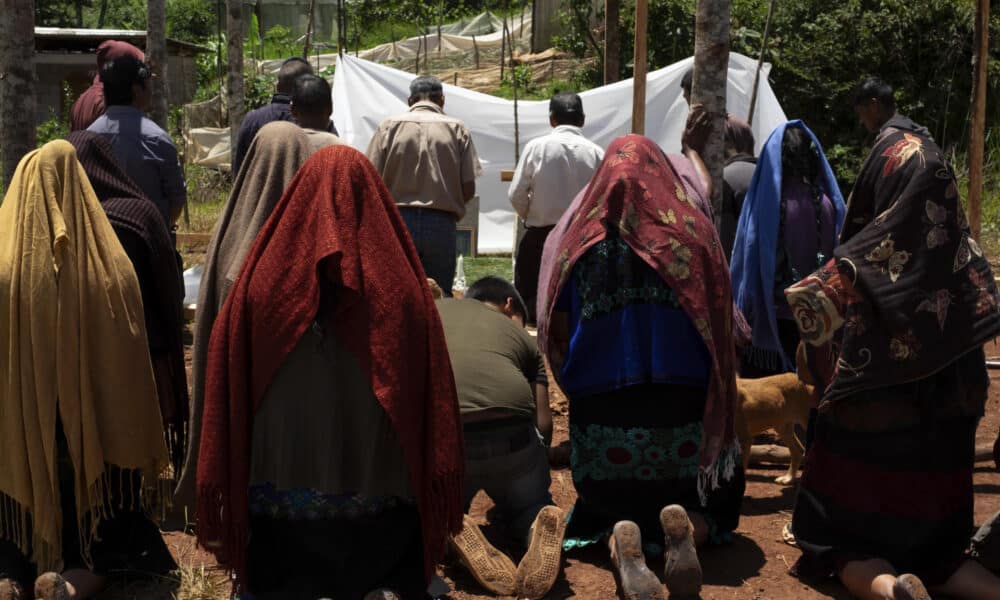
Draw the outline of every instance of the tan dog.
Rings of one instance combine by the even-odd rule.
[[[813,392],[812,386],[804,384],[794,372],[756,379],[737,379],[739,401],[735,420],[736,432],[741,444],[745,470],[749,463],[752,440],[755,435],[771,429],[777,432],[780,439],[790,450],[790,463],[788,473],[775,479],[778,484],[788,485],[794,482],[804,453],[804,447],[795,434],[795,424],[807,428]]]

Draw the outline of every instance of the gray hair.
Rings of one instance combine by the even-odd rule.
[[[427,100],[437,96],[443,96],[443,86],[441,81],[436,77],[427,75],[416,77],[410,84],[410,97],[420,100]]]

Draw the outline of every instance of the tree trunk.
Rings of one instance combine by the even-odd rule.
[[[107,9],[107,0],[101,0],[98,19],[97,24],[97,29],[101,29],[104,27],[104,23]]]
[[[83,28],[83,0],[75,0],[75,5],[76,27]]]
[[[620,80],[620,23],[619,19],[620,9],[620,0],[605,0],[605,18],[604,85]]]
[[[303,49],[303,57],[308,63],[308,60],[313,34],[315,11],[316,0],[310,0],[306,34]]]
[[[231,148],[235,149],[237,136],[244,114],[243,40],[243,0],[228,0],[227,28],[228,73],[227,78],[229,119],[231,142]]]
[[[713,182],[712,205],[717,221],[721,212],[722,186],[722,173],[724,165],[724,131],[726,115],[726,88],[728,71],[731,0],[698,0],[696,19],[695,54],[691,98],[692,106],[701,105],[708,115],[710,122],[710,132],[702,157]]]
[[[644,125],[645,121],[648,42],[648,0],[635,0],[635,34],[633,68],[633,90],[632,133],[645,135]]]
[[[0,0],[0,159],[2,163],[3,183],[9,183],[18,163],[23,156],[36,147],[36,124],[34,48],[34,0]]]
[[[968,153],[969,171],[968,205],[969,209],[968,218],[972,235],[978,239],[981,232],[981,207],[983,191],[984,149],[985,142],[984,135],[986,124],[987,87],[989,47],[989,0],[978,0],[974,34],[973,57],[973,86],[971,108],[972,120]]]
[[[166,0],[147,0],[147,32],[145,53],[147,62],[152,69],[153,77],[150,81],[152,86],[152,105],[150,109],[150,118],[162,128],[167,129],[168,101],[168,96],[166,34]]]

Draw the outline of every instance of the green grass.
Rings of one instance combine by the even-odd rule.
[[[510,255],[493,255],[489,256],[480,256],[476,258],[466,257],[463,258],[466,281],[466,286],[470,285],[479,279],[483,277],[492,275],[497,276],[509,281],[513,281],[513,267]]]

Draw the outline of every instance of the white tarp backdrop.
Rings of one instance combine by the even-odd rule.
[[[515,168],[513,101],[445,84],[445,112],[463,120],[470,131],[483,167],[483,176],[477,180],[477,193],[480,198],[478,252],[510,252],[513,247],[515,215],[507,199],[508,183],[500,182],[500,170]],[[407,111],[408,87],[413,74],[345,55],[337,64],[333,84],[334,121],[341,138],[363,152],[383,118]],[[678,153],[688,110],[681,93],[680,80],[693,63],[693,57],[647,74],[646,134],[669,153]],[[632,83],[630,79],[580,93],[586,114],[585,135],[603,147],[631,129]],[[727,91],[727,107],[730,113],[747,118],[756,60],[731,52]],[[753,126],[758,151],[771,131],[787,119],[767,79],[770,65],[765,65],[761,75]],[[549,132],[548,101],[522,101],[518,104],[520,145]]]

